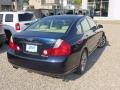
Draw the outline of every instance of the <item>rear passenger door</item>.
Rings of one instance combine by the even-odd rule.
[[[93,51],[96,46],[96,41],[95,43],[96,40],[95,35],[95,31],[94,33],[92,29],[91,31],[91,28],[86,18],[82,20],[81,23],[82,28],[84,35],[83,37],[86,39],[87,39],[87,45],[89,53]]]
[[[91,30],[95,33],[95,42],[94,42],[96,45],[96,47],[98,43],[100,38],[102,35],[102,34],[101,30],[97,28],[97,24],[89,17],[87,17],[88,23],[89,21],[90,29]]]
[[[14,14],[4,14],[5,16],[4,15],[4,20],[3,24],[4,22],[4,27],[6,30],[10,30],[10,31],[12,34],[15,33],[15,25],[14,18]],[[16,17],[15,20],[17,20]]]
[[[13,14],[5,14],[5,17],[4,24],[9,26],[14,27],[15,26],[13,22]],[[8,30],[10,30],[9,28]]]
[[[11,24],[13,21],[13,14],[6,14],[5,17],[5,23],[9,25],[11,25]]]

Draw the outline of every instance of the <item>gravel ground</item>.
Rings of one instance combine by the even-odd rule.
[[[48,76],[42,75],[38,73],[32,72],[28,72],[27,70],[19,69],[13,69],[11,65],[8,63],[6,55],[7,45],[4,45],[0,50],[0,90],[120,90],[120,58],[119,60],[120,54],[120,49],[119,51],[120,45],[120,39],[119,37],[120,33],[120,29],[119,31],[120,25],[118,24],[104,24],[106,34],[108,39],[108,43],[106,47],[102,49],[98,49],[90,56],[89,63],[87,70],[85,74],[81,76],[75,74],[71,74],[65,77],[59,78],[55,78]]]

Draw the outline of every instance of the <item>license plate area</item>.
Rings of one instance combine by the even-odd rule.
[[[38,43],[28,42],[23,42],[22,46],[23,44],[23,53],[26,54],[36,55],[40,55],[42,53],[43,45],[42,43]],[[32,45],[32,46],[31,47],[31,45]]]
[[[30,44],[26,44],[26,48],[25,51],[29,53],[37,53],[38,51],[38,46],[36,45]]]

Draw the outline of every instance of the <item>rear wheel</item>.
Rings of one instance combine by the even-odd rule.
[[[78,74],[82,74],[86,71],[86,67],[88,59],[88,57],[87,50],[84,50],[81,55],[80,63],[78,68],[77,69],[76,73]]]
[[[98,44],[98,48],[103,48],[106,44],[106,36],[104,34],[100,39],[99,43]]]

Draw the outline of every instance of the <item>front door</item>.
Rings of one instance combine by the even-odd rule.
[[[91,28],[87,20],[88,19],[85,19],[81,21],[82,28],[84,33],[84,36],[83,37],[87,39],[87,45],[89,53],[93,51],[96,46],[96,33],[92,30],[91,29]]]

